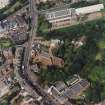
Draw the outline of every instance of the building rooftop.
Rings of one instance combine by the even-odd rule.
[[[46,13],[45,17],[49,20],[54,19],[65,17],[73,15],[72,14],[72,12],[76,9],[70,8],[68,9],[63,9],[55,11],[53,11]]]
[[[81,81],[77,83],[72,86],[68,87],[70,88],[65,89],[65,91],[63,91],[63,94],[67,95],[70,99],[75,98],[77,96],[78,96],[85,90],[89,87],[89,82],[83,79]]]
[[[97,104],[93,104],[96,105],[105,105],[105,100]]]
[[[0,22],[0,33],[4,34],[5,36],[5,33],[8,37],[13,38],[11,39],[15,42],[13,43],[19,44],[23,43],[26,39],[27,41],[28,36],[27,31],[28,27],[25,21],[21,15],[17,15],[15,16],[11,16],[7,18],[7,19]]]
[[[8,92],[9,94],[10,89],[9,91],[10,82],[10,78],[13,71],[13,69],[9,66],[11,65],[5,65],[4,68],[1,69],[0,67],[0,97],[1,97],[7,94]]]
[[[60,57],[55,57],[55,56],[51,58],[50,54],[46,52],[41,52],[43,53],[36,54],[33,56],[34,60],[34,61],[38,63],[38,62],[42,64],[42,65],[49,66],[55,65],[56,66],[63,67],[64,63],[63,59],[59,58]]]
[[[4,7],[10,3],[10,0],[0,0],[0,9],[4,8]]]
[[[47,20],[51,23],[57,23],[57,21],[62,22],[62,21],[66,21],[66,20],[70,21],[70,19],[74,19],[79,15],[91,14],[92,13],[102,11],[100,10],[104,9],[104,5],[102,4],[96,4],[98,5],[93,5],[79,8],[75,9],[76,8],[68,8],[64,9],[66,8],[56,10],[48,11],[47,12],[46,14],[45,12],[45,16]]]
[[[0,33],[2,33],[6,31],[6,27],[1,25],[3,24],[0,22]]]
[[[89,86],[89,82],[84,79],[79,78],[81,79],[77,82],[77,81],[73,84],[69,86],[65,85],[65,83],[61,82],[60,83],[58,82],[59,83],[54,86],[52,86],[48,89],[48,93],[52,96],[58,101],[59,101],[60,104],[63,104],[67,102],[68,104],[68,99],[73,99],[80,95],[81,95],[82,92],[86,90]],[[69,103],[68,105],[70,105]]]
[[[55,88],[56,87],[58,91],[62,91],[63,89],[67,87],[65,83],[63,82],[58,82],[55,84]]]
[[[7,84],[2,80],[0,80],[0,98],[8,93],[9,93],[9,88]]]
[[[91,13],[97,12],[103,9],[104,9],[104,5],[102,4],[98,4],[96,5],[88,6],[80,8],[78,8],[75,10],[77,15],[79,15]]]

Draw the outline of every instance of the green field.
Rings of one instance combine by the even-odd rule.
[[[1,38],[0,41],[0,47],[1,49],[8,48],[12,46],[12,43],[10,39]]]
[[[65,42],[64,46],[60,49],[58,51],[57,56],[59,56],[64,59],[65,63],[65,64],[64,68],[59,69],[59,68],[51,68],[47,70],[43,70],[40,74],[41,78],[45,84],[46,83],[51,84],[57,81],[61,80],[65,82],[65,80],[74,74],[78,74],[83,78],[88,79],[91,84],[90,89],[86,94],[86,100],[88,104],[92,101],[94,102],[98,102],[103,100],[104,98],[105,100],[105,80],[104,82],[105,76],[105,36],[105,20],[103,19],[99,19],[101,20],[97,20],[85,23],[86,24],[81,24],[79,25],[66,28],[64,28],[41,34],[46,38],[44,39],[51,39],[51,38],[55,39],[57,38],[62,40]],[[71,45],[71,41],[75,39],[76,40],[82,36],[86,36],[87,39],[85,44],[81,47],[77,49],[75,48]],[[78,104],[81,105],[83,104]],[[77,103],[76,105],[78,105]]]

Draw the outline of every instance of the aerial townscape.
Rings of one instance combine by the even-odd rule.
[[[105,0],[0,0],[0,105],[105,105]]]

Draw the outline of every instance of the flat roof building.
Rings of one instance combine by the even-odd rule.
[[[66,84],[62,82],[58,82],[58,83],[54,85],[56,86],[51,86],[48,90],[49,95],[51,95],[54,99],[60,103],[60,105],[65,105],[67,104],[64,104],[69,102],[69,104],[67,105],[72,105],[70,102],[70,100],[68,102],[68,99],[75,99],[76,97],[82,94],[82,92],[86,90],[89,86],[90,85],[88,81],[84,79],[82,79],[79,77],[78,83],[77,80],[74,84],[70,85],[67,86]]]
[[[102,4],[96,4],[98,5],[86,6],[87,7],[78,8],[75,10],[77,15],[83,15],[81,14],[85,15],[83,14],[88,14],[100,11],[103,9],[104,9],[104,5]]]
[[[88,14],[90,15],[91,14],[97,13],[103,9],[104,9],[104,5],[102,4],[96,4],[98,5],[93,5],[79,8],[75,9],[76,8],[66,8],[60,9],[49,11],[48,10],[45,14],[45,17],[49,22],[50,23],[52,24],[52,29],[60,28],[63,27],[72,25],[78,23],[78,19],[82,14],[82,16]],[[97,15],[94,17],[97,18]]]
[[[93,104],[96,105],[105,105],[105,100],[97,104]]]
[[[67,8],[69,9],[63,9],[55,11],[53,11],[46,13],[45,18],[46,16],[47,21],[48,19],[50,23],[60,21],[66,20],[71,18],[73,14],[74,12],[75,14],[75,9],[71,8]]]
[[[0,0],[0,9],[4,8],[4,7],[10,3],[10,0]]]
[[[12,72],[13,74],[13,69],[9,66],[11,65],[6,65],[2,68],[0,68],[0,98],[9,93],[10,91],[10,87],[9,89],[10,83],[10,81],[9,81],[11,77]]]
[[[63,17],[67,16],[71,16],[72,14],[71,10],[72,10],[70,7],[69,9],[65,9],[61,10],[63,9],[57,11],[53,11],[48,13],[46,13],[46,18],[49,19],[54,19]]]

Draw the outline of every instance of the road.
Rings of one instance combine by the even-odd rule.
[[[30,88],[32,95],[35,91],[39,96],[42,96],[44,101],[48,102],[46,103],[49,105],[56,105],[54,101],[53,103],[53,101],[49,96],[43,89],[43,87],[42,89],[36,81],[36,78],[34,74],[32,73],[34,72],[31,72],[29,64],[30,53],[32,48],[32,44],[33,40],[36,35],[37,27],[37,21],[38,17],[37,10],[35,6],[35,0],[29,0],[30,6],[31,15],[32,17],[31,16],[32,20],[32,29],[31,29],[29,41],[27,42],[25,46],[24,57],[23,63],[24,69],[22,71],[23,75],[22,73],[21,76],[23,79],[26,85],[24,86],[27,86],[28,84],[29,90]],[[52,104],[49,104],[47,103],[51,103]],[[34,95],[36,95],[35,93]]]

